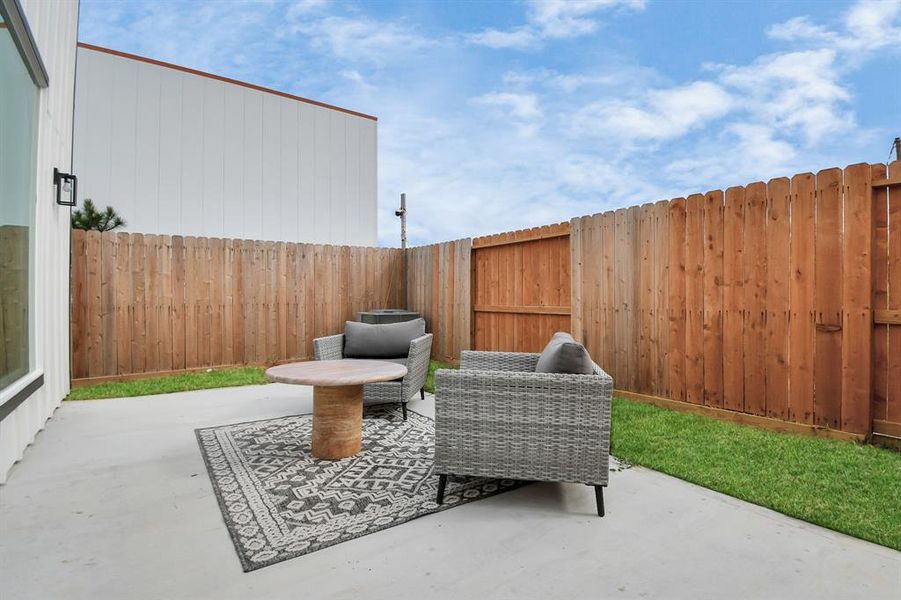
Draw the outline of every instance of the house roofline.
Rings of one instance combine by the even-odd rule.
[[[374,121],[378,121],[377,117],[363,113],[340,107],[265,87],[234,79],[162,61],[78,41],[78,47],[124,58],[147,63],[207,78],[220,81],[279,96],[285,98],[360,117]]]

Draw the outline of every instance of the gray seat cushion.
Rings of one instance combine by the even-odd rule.
[[[411,341],[425,334],[425,320],[420,318],[409,321],[397,323],[376,325],[350,321],[345,322],[344,355],[347,358],[396,358],[408,356]]]
[[[593,362],[586,348],[575,341],[569,333],[563,332],[557,332],[543,350],[536,365],[535,372],[546,373],[593,374]]]

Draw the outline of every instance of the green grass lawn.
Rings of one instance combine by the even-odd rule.
[[[429,364],[426,382],[424,388],[426,392],[434,393],[434,375],[437,370],[442,369],[452,369],[457,367],[450,364],[432,360]]]
[[[208,372],[196,372],[174,375],[151,377],[127,381],[101,383],[72,389],[67,400],[84,400],[152,395],[204,389],[227,387],[268,383],[264,376],[264,369],[257,367],[240,367],[232,368],[214,369]]]
[[[613,407],[612,451],[617,457],[774,510],[793,517],[900,550],[901,542],[901,453],[868,445],[769,431],[616,398]]]

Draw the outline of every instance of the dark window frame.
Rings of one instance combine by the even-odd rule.
[[[47,88],[49,84],[49,77],[36,42],[30,28],[19,0],[0,0],[0,13],[6,26],[33,81],[40,88]]]
[[[39,88],[47,88],[49,84],[49,77],[45,66],[19,0],[0,0],[0,15],[4,19],[0,25],[8,30],[23,62],[34,84]],[[17,392],[0,405],[0,420],[1,422],[28,398],[44,385],[44,374],[39,372]],[[27,373],[22,377],[29,377],[32,373]]]

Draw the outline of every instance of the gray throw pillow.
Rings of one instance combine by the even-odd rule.
[[[344,345],[344,358],[399,358],[408,356],[411,341],[425,334],[425,321],[421,317],[410,321],[388,324],[381,324],[377,325],[351,321],[346,321]]]
[[[543,373],[593,374],[593,363],[589,354],[583,346],[575,341],[569,333],[556,332],[542,352],[537,363],[535,372]]]

